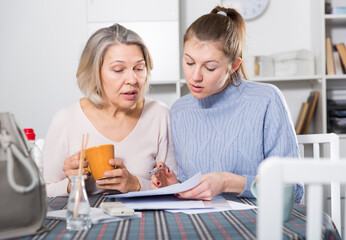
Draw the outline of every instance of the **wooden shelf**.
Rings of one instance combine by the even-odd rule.
[[[311,76],[303,76],[285,77],[254,77],[251,79],[250,79],[251,81],[264,82],[273,82],[290,81],[308,81],[313,80],[320,81],[322,78],[322,76],[318,75],[315,75]]]
[[[318,75],[315,75],[311,76],[303,76],[285,77],[253,77],[249,79],[249,81],[260,82],[273,82],[290,81],[312,81],[310,80],[316,81],[320,81],[322,78],[322,76]],[[186,83],[185,79],[181,79],[180,82],[182,84],[186,84]],[[343,78],[341,77],[340,77],[341,79]],[[346,74],[345,77],[346,79]]]
[[[326,78],[327,80],[332,79],[345,79],[346,81],[346,74],[342,74],[344,75],[326,75]]]
[[[170,85],[175,84],[179,81],[171,80],[173,81],[149,81],[149,85]]]
[[[346,14],[325,14],[325,18],[326,20],[330,20],[337,19],[346,20]]]
[[[344,139],[346,139],[346,134],[338,134],[339,138]]]

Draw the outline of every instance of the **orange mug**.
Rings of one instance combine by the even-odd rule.
[[[104,144],[106,145],[102,145],[96,146],[86,149],[85,156],[88,162],[89,166],[89,168],[85,168],[86,170],[90,172],[95,180],[106,178],[104,175],[104,172],[110,170],[115,170],[114,166],[109,164],[109,160],[114,158],[114,145],[110,144]]]

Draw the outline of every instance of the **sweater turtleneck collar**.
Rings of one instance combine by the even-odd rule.
[[[201,99],[197,99],[198,105],[202,108],[210,108],[221,107],[226,104],[230,104],[230,101],[235,101],[238,97],[242,88],[242,86],[246,84],[246,80],[240,80],[242,81],[237,81],[236,86],[229,84],[223,91]]]

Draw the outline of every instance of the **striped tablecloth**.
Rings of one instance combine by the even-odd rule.
[[[65,221],[45,219],[45,225],[49,230],[41,234],[25,237],[20,239],[122,239],[256,239],[256,221],[257,209],[239,210],[198,214],[189,215],[181,213],[171,213],[163,211],[142,211],[142,218],[107,223],[95,224],[87,231],[67,231]],[[306,207],[300,204],[296,204],[292,213],[291,219],[284,223],[284,239],[305,239],[306,221]],[[341,239],[328,215],[324,215],[323,226],[324,239]],[[57,210],[66,208],[68,197],[57,197],[48,199],[48,203],[51,208]],[[108,201],[108,198],[102,195],[95,195],[90,197],[90,206],[97,207],[104,201]],[[250,204],[256,204],[253,199],[238,198],[231,194],[225,193],[224,196],[229,200]]]

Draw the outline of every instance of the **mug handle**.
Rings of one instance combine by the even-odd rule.
[[[257,199],[258,195],[257,197],[257,182],[255,181],[253,181],[251,185],[251,192],[253,196]]]

